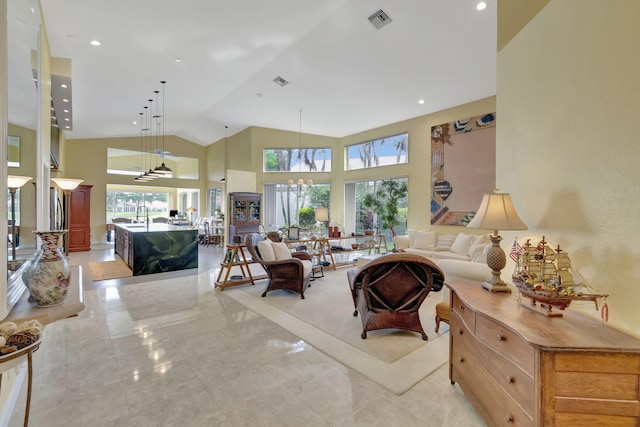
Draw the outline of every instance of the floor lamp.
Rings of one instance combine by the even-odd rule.
[[[70,206],[70,193],[77,188],[84,180],[67,178],[52,178],[51,180],[63,191],[64,203],[63,228],[66,232],[63,241],[63,247],[65,256],[68,256],[69,250],[69,228]]]
[[[15,202],[15,197],[17,189],[21,187],[26,183],[32,179],[32,177],[21,176],[17,176],[9,175],[8,178],[7,185],[9,189],[11,198],[11,230],[12,239],[11,237],[12,260],[15,261],[16,257],[16,225]]]
[[[320,222],[322,225],[322,234],[324,237],[324,223],[329,221],[329,215],[328,208],[324,207],[326,208],[316,208],[315,211],[315,220],[316,222]]]

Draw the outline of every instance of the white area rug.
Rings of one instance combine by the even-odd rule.
[[[441,301],[441,293],[430,293],[420,309],[421,323],[430,340],[424,342],[417,333],[395,330],[369,331],[366,339],[361,339],[362,325],[360,318],[352,315],[354,308],[346,276],[347,267],[336,270],[325,270],[325,277],[315,280],[305,292],[305,301],[297,294],[284,291],[272,291],[264,298],[260,298],[265,286],[265,281],[258,281],[255,286],[244,286],[226,289],[224,293],[259,314],[298,336],[325,353],[394,393],[400,395],[448,361],[449,347],[448,325],[442,323],[439,335],[434,332],[435,305]]]

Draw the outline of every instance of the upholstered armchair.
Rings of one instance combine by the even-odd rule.
[[[423,340],[427,340],[427,336],[422,327],[418,311],[422,303],[430,291],[440,291],[444,283],[444,274],[435,263],[423,257],[404,253],[385,255],[367,263],[358,269],[354,269],[347,272],[355,309],[353,316],[360,314],[363,326],[362,338],[366,339],[368,331],[392,328],[401,329],[420,333]]]
[[[245,238],[245,245],[254,260],[261,264],[268,274],[267,285],[262,297],[265,297],[269,291],[280,289],[295,292],[301,295],[301,299],[305,299],[304,292],[310,283],[312,268],[311,255],[307,252],[291,252],[285,243],[272,241],[254,233],[255,234],[248,234]]]

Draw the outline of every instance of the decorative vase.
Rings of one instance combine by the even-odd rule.
[[[49,307],[59,305],[64,302],[69,284],[70,274],[70,269],[68,259],[62,252],[62,248],[58,246],[60,239],[67,230],[48,230],[46,231],[35,231],[42,241],[41,249],[36,252],[31,260],[31,264],[23,274],[22,279],[36,303],[40,307]]]

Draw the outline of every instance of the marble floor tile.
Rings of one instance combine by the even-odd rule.
[[[229,290],[222,292],[213,286],[224,249],[200,248],[198,269],[187,271],[91,282],[88,263],[115,258],[111,248],[71,254],[71,264],[83,266],[86,309],[76,317],[57,322],[47,327],[41,348],[34,354],[34,383],[30,425],[52,427],[213,426],[217,427],[348,426],[485,426],[484,421],[475,412],[459,388],[450,384],[446,365],[436,370],[402,395],[395,395],[298,336],[231,297]],[[8,426],[22,426],[26,391],[23,386]],[[325,292],[319,279],[311,285],[318,295]],[[348,311],[346,321],[354,321]]]

